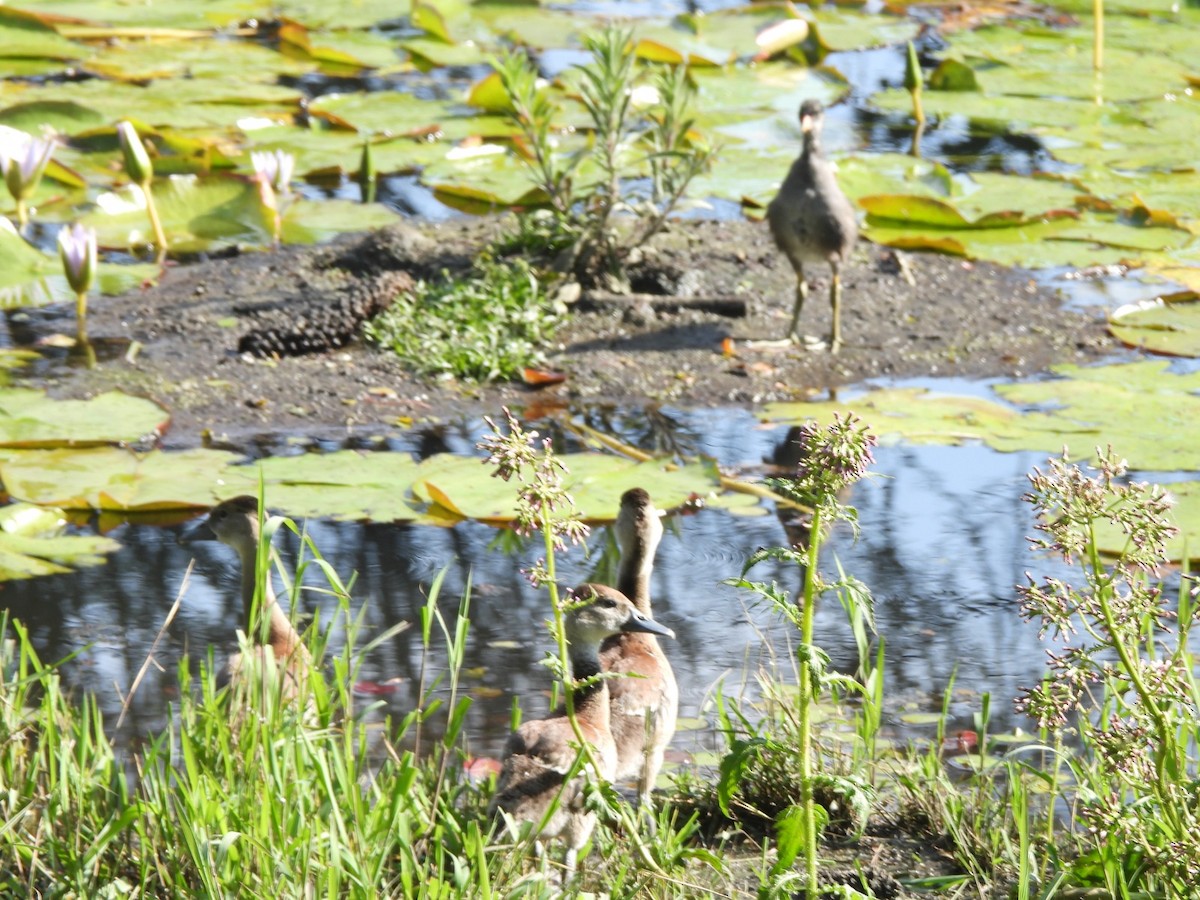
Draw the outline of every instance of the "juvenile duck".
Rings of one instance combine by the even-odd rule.
[[[643,633],[623,633],[609,638],[601,645],[601,668],[607,672],[639,676],[612,679],[609,683],[612,731],[618,754],[616,780],[637,778],[640,802],[648,808],[652,791],[663,762],[664,752],[674,733],[678,710],[678,687],[670,664],[655,636]],[[644,616],[651,617],[650,584],[655,554],[663,533],[661,521],[647,491],[635,487],[622,495],[616,526],[621,555],[617,586]]]
[[[516,825],[526,822],[539,826],[557,797],[557,808],[541,827],[536,839],[543,843],[559,838],[567,845],[565,864],[568,877],[574,872],[578,851],[587,841],[595,825],[595,814],[585,809],[583,791],[585,776],[581,773],[564,785],[565,777],[575,764],[578,753],[577,738],[565,713],[561,711],[538,720],[525,721],[508,739],[496,793],[489,808],[489,815],[496,820],[502,811]],[[673,632],[640,613],[626,597],[611,587],[586,583],[574,591],[576,598],[594,597],[592,604],[570,611],[565,620],[572,676],[576,681],[600,674],[599,647],[604,638],[623,632],[648,632],[673,637]],[[597,776],[611,782],[617,767],[617,751],[609,725],[609,681],[599,680],[574,694],[574,711],[584,738],[592,745],[599,769]]]
[[[256,562],[260,542],[259,505],[255,496],[243,495],[221,502],[188,536],[188,540],[215,539],[233,548],[238,555],[241,567],[240,580],[243,609],[242,628],[256,645],[253,651],[261,664],[268,650],[273,654],[275,666],[283,673],[282,699],[292,699],[297,693],[302,679],[306,676],[310,666],[310,656],[299,635],[278,602],[269,577],[264,582],[261,598],[262,614],[267,618],[266,643],[258,643],[264,631],[250,620],[256,588]],[[242,652],[231,655],[218,679],[218,684],[227,684],[239,677],[245,665]]]
[[[823,108],[819,101],[810,98],[802,103],[799,112],[803,141],[801,153],[793,163],[778,193],[768,206],[767,217],[772,235],[777,246],[787,257],[797,277],[794,308],[788,338],[794,342],[800,342],[799,322],[808,291],[803,269],[804,262],[828,262],[832,271],[830,298],[833,322],[829,350],[836,354],[841,344],[840,307],[841,291],[840,266],[847,261],[857,239],[857,224],[854,209],[836,181],[834,167],[824,155],[819,141],[823,120]]]

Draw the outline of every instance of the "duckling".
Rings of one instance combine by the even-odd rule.
[[[275,666],[283,673],[284,679],[280,699],[289,700],[295,697],[311,663],[309,652],[277,600],[269,577],[264,581],[261,598],[262,614],[267,617],[266,644],[259,643],[263,630],[250,620],[256,589],[256,562],[261,538],[258,501],[254,496],[243,495],[225,501],[214,507],[206,519],[188,536],[188,540],[215,539],[233,548],[238,554],[241,566],[241,591],[243,603],[243,629],[255,643],[254,652],[261,672],[268,650],[272,653]],[[218,684],[226,685],[239,678],[246,665],[242,652],[232,654],[218,677]]]
[[[651,793],[662,765],[664,752],[674,733],[678,710],[678,687],[670,664],[655,637],[641,633],[622,633],[606,640],[601,647],[601,667],[606,672],[638,676],[613,679],[609,684],[612,731],[618,752],[617,780],[637,778],[640,803],[649,809]],[[663,533],[663,526],[647,491],[635,487],[622,495],[616,526],[621,555],[617,588],[627,596],[642,615],[651,617],[650,584],[655,554]]]
[[[828,262],[832,271],[830,297],[833,321],[829,349],[835,354],[841,346],[840,308],[841,292],[840,268],[848,259],[857,239],[858,230],[854,209],[838,184],[834,174],[835,168],[824,155],[820,143],[820,135],[823,122],[823,108],[819,100],[809,99],[802,103],[799,112],[803,141],[801,153],[793,163],[778,193],[768,206],[767,217],[772,235],[777,246],[787,257],[797,277],[794,309],[788,337],[792,342],[800,342],[799,322],[808,289],[803,270],[804,262]]]
[[[577,737],[565,713],[560,711],[538,720],[525,721],[508,739],[496,792],[488,811],[494,821],[502,816],[512,824],[528,822],[539,828],[537,839],[541,844],[560,837],[566,844],[566,879],[574,873],[579,848],[585,844],[595,827],[595,814],[585,808],[583,788],[586,776],[581,772],[567,784],[563,781],[578,757]],[[639,612],[625,596],[611,587],[586,583],[573,591],[577,599],[594,598],[592,603],[569,611],[564,623],[569,644],[572,677],[578,681],[600,674],[599,646],[606,637],[623,632],[643,632],[675,637],[672,631]],[[574,711],[582,734],[592,746],[599,769],[594,775],[611,782],[617,767],[617,750],[609,724],[609,680],[600,679],[574,693]],[[557,807],[547,820],[547,812],[557,799]]]

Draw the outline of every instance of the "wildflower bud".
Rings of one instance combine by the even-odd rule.
[[[60,229],[58,237],[59,250],[67,281],[76,295],[86,294],[92,286],[97,268],[97,237],[95,229],[78,224]]]
[[[125,168],[131,179],[138,184],[143,186],[147,185],[153,176],[153,166],[145,147],[133,124],[128,121],[121,121],[117,127],[117,131],[124,159]]]

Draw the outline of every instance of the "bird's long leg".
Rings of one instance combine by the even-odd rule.
[[[840,265],[836,260],[831,260],[832,278],[831,282],[830,297],[832,312],[832,333],[830,345],[830,353],[837,353],[841,345],[840,305],[841,297]]]
[[[808,288],[801,263],[793,263],[797,279],[794,309],[788,336],[793,342],[801,342],[802,338],[799,331],[799,323],[804,304],[807,298]]]

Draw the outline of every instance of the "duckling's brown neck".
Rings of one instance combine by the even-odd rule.
[[[289,656],[302,646],[300,637],[277,601],[268,572],[264,581],[262,593],[262,611],[268,618],[268,629],[266,642],[273,650],[278,660]],[[243,627],[253,643],[259,643],[261,631],[254,627],[251,617],[257,584],[257,550],[251,547],[249,552],[239,551],[241,559],[241,588],[243,603]]]
[[[651,616],[650,597],[650,583],[653,567],[654,547],[650,547],[645,539],[640,537],[633,540],[631,547],[622,547],[621,560],[618,574],[617,589],[626,595],[640,613],[646,616]]]
[[[572,699],[576,717],[586,719],[599,726],[607,726],[608,718],[608,694],[607,681],[599,679],[575,691]],[[600,674],[601,668],[598,654],[594,647],[590,652],[571,655],[572,677],[576,682],[591,678]]]

